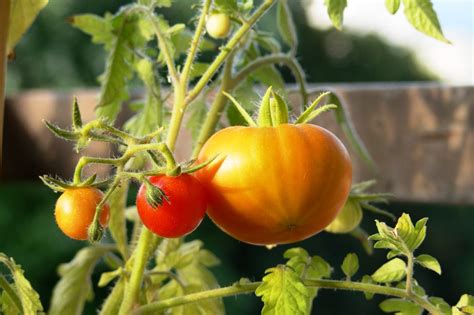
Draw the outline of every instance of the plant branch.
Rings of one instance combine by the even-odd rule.
[[[334,289],[364,292],[397,297],[407,299],[419,305],[432,314],[441,315],[441,312],[425,298],[415,294],[408,295],[405,290],[396,288],[373,284],[349,281],[327,280],[311,280],[309,279],[304,281],[304,284],[309,287],[325,289]],[[237,284],[227,287],[210,290],[167,299],[140,307],[133,313],[134,315],[153,314],[158,311],[181,305],[187,304],[211,298],[217,298],[254,292],[261,282],[250,282],[252,283]]]
[[[198,136],[197,141],[193,150],[192,158],[196,158],[204,144],[214,131],[219,120],[223,109],[226,103],[227,99],[222,92],[225,91],[229,92],[233,89],[230,87],[230,83],[232,74],[232,70],[235,53],[236,52],[232,52],[229,56],[224,66],[224,68],[221,85],[217,93],[202,125]]]
[[[238,30],[221,50],[221,51],[217,56],[212,63],[193,88],[185,99],[184,104],[188,104],[196,98],[207,84],[220,67],[223,64],[227,57],[237,45],[242,38],[261,17],[277,0],[265,0],[249,19],[249,20],[243,23],[239,30]]]
[[[92,157],[82,156],[78,162],[76,166],[73,179],[73,183],[75,184],[79,184],[82,180],[82,173],[83,169],[86,165],[94,163],[95,164],[102,164],[115,165],[119,164],[122,160],[122,158],[114,159],[116,158],[104,158]]]
[[[292,72],[296,80],[299,85],[300,92],[302,99],[302,110],[308,102],[308,95],[304,73],[304,72],[299,63],[292,56],[281,53],[273,54],[261,57],[251,62],[240,71],[232,80],[231,86],[234,88],[236,87],[253,72],[262,67],[271,64],[277,64],[281,63],[288,67]]]
[[[204,0],[203,8],[192,40],[190,49],[183,67],[183,70],[181,76],[181,84],[183,89],[187,90],[188,81],[193,62],[197,53],[199,47],[199,43],[204,29],[206,20],[212,0]]]

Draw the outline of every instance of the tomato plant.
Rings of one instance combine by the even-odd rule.
[[[207,203],[207,198],[205,190],[202,186],[192,175],[187,174],[183,174],[175,177],[167,176],[152,176],[149,180],[151,184],[158,187],[163,191],[164,197],[160,205],[152,206],[147,200],[147,185],[142,184],[138,193],[136,203],[139,215],[144,225],[156,234],[162,237],[174,238],[184,236],[194,230],[199,224],[205,215]]]
[[[56,221],[60,229],[68,236],[73,239],[80,240],[87,240],[89,227],[93,221],[96,212],[96,208],[103,198],[103,194],[99,189],[88,187],[81,188],[74,188],[68,189],[61,194],[56,203],[55,212]],[[109,219],[109,208],[108,204],[103,204],[99,218],[100,225],[104,228],[106,227]]]
[[[172,25],[163,15],[162,8],[172,6],[171,0],[136,0],[116,12],[103,15],[82,14],[69,18],[73,26],[91,36],[94,43],[103,45],[107,57],[94,119],[83,123],[78,100],[73,101],[71,127],[65,128],[46,121],[46,126],[53,134],[75,144],[74,149],[79,152],[94,142],[108,143],[115,154],[108,157],[81,156],[69,180],[48,176],[40,177],[46,185],[62,194],[57,200],[56,215],[58,225],[70,237],[89,240],[91,244],[80,250],[72,261],[60,268],[60,279],[53,292],[48,314],[81,314],[92,292],[91,273],[102,258],[109,269],[101,274],[98,286],[110,288],[110,294],[101,305],[100,314],[224,314],[223,297],[253,292],[263,301],[262,315],[309,314],[319,289],[333,289],[363,292],[369,300],[374,294],[392,297],[379,304],[383,311],[404,314],[460,314],[472,312],[474,298],[466,294],[453,306],[441,298],[428,295],[414,276],[415,264],[441,275],[441,265],[435,257],[417,253],[426,236],[427,217],[413,223],[408,214],[403,214],[393,226],[376,220],[377,233],[369,237],[359,225],[364,210],[395,219],[372,203],[388,201],[389,195],[366,192],[374,183],[370,181],[352,184],[352,166],[344,144],[327,129],[310,124],[321,113],[332,110],[349,146],[371,167],[373,162],[351,123],[350,116],[337,93],[309,93],[304,74],[297,57],[297,34],[288,0],[262,0],[258,5],[246,0],[201,0],[195,23],[182,22]],[[210,218],[225,231],[239,240],[260,245],[291,243],[307,238],[324,229],[335,233],[345,232],[357,238],[369,253],[373,248],[386,249],[388,261],[371,273],[355,278],[359,268],[359,256],[349,252],[340,266],[346,279],[331,275],[334,268],[320,256],[312,255],[300,247],[288,248],[284,254],[285,262],[267,270],[260,282],[243,278],[222,289],[210,269],[220,262],[199,240],[185,241],[181,237],[193,231],[202,220],[207,204]],[[0,310],[9,314],[35,314],[44,312],[40,298],[14,260],[0,253],[0,260],[12,273],[11,281],[0,274]],[[47,0],[0,1],[0,31],[10,30],[8,36],[0,36],[0,80],[0,98],[3,98],[4,60]],[[415,29],[446,42],[430,1],[386,0],[388,12],[395,14],[403,3],[404,13]],[[193,137],[193,153],[185,160],[177,160],[175,153],[178,137],[185,121],[185,113],[190,113],[186,125]],[[130,97],[129,87],[139,80],[144,88],[143,94],[132,106],[136,113],[122,126],[115,121]],[[346,0],[325,0],[328,14],[336,28],[341,29]],[[275,6],[277,35],[262,30],[257,22]],[[96,174],[84,178],[83,168],[97,164],[109,166],[111,172],[100,181]],[[288,67],[297,84],[297,93],[288,91],[278,65]],[[141,185],[135,206],[126,207],[126,196],[132,182]],[[256,110],[253,105],[259,97],[258,86],[269,86]],[[219,48],[204,35],[206,30],[211,37],[226,39]],[[102,241],[109,214],[111,218],[107,228],[107,241]],[[289,93],[300,97],[290,105]],[[294,122],[288,118],[301,113]],[[317,98],[309,105],[309,96]]]

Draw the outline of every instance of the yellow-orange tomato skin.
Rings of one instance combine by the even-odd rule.
[[[347,199],[350,190],[352,178],[352,168],[350,158],[342,142],[334,135],[324,128],[307,124],[284,124],[274,127],[230,127],[217,132],[204,144],[197,161],[202,162],[217,157],[212,163],[197,172],[196,176],[208,190],[210,201],[207,213],[212,220],[223,230],[238,240],[256,245],[284,244],[303,240],[321,231],[335,218]]]
[[[68,189],[60,195],[56,203],[55,212],[55,216],[57,224],[64,234],[73,239],[80,240],[84,240],[88,239],[88,226],[92,223],[94,216],[96,207],[103,197],[103,193],[98,189],[91,187],[84,187],[82,188],[76,188]],[[104,227],[106,227],[109,219],[109,207],[106,203],[102,209],[99,219],[100,224]]]

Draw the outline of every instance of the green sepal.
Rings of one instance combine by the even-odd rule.
[[[298,118],[295,122],[296,124],[303,123],[307,122],[308,121],[312,119],[308,119],[311,114],[315,109],[324,97],[325,97],[331,93],[332,92],[324,92],[320,94],[316,99]]]
[[[157,208],[159,206],[163,204],[163,200],[169,201],[168,197],[166,195],[163,190],[162,190],[158,187],[152,184],[148,179],[149,178],[144,178],[144,183],[146,187],[146,200],[149,205],[153,208]]]
[[[97,174],[94,174],[85,180],[79,185],[78,186],[82,187],[86,187],[92,185],[95,181],[97,177]]]
[[[92,183],[88,186],[98,188],[100,189],[103,189],[110,185],[113,182],[114,178],[112,177],[103,180],[99,182]]]
[[[63,139],[70,141],[74,141],[78,139],[79,139],[80,135],[76,132],[63,129],[51,123],[46,120],[43,120],[44,123],[49,130],[56,136]]]
[[[272,87],[270,86],[267,90],[261,101],[259,111],[257,122],[258,127],[269,127],[273,126],[270,103],[270,98],[272,91]]]
[[[43,183],[54,191],[57,192],[63,192],[67,189],[70,189],[75,187],[73,186],[59,178],[54,178],[50,176],[46,175],[42,175],[44,176],[39,176],[39,177]]]
[[[83,122],[82,124],[82,119],[78,103],[77,98],[78,97],[74,97],[72,112],[72,122],[73,130],[78,130],[82,128]]]
[[[271,91],[272,98],[270,100],[270,105],[271,115],[273,126],[275,126],[288,123],[288,107],[286,103],[281,96],[277,93],[273,91]]]
[[[196,161],[194,160],[190,161],[185,163],[181,165],[182,169],[182,173],[187,173],[185,174],[193,173],[205,167],[215,160],[218,156],[219,155],[217,155],[212,158],[204,162],[197,165],[192,166],[192,164]]]
[[[88,229],[88,239],[91,243],[95,243],[100,241],[103,237],[105,231],[104,227],[100,224],[98,219],[94,219],[94,220]]]
[[[242,116],[249,126],[254,127],[258,126],[248,113],[243,107],[244,106],[240,105],[234,97],[228,93],[223,91],[222,93],[231,101]]]

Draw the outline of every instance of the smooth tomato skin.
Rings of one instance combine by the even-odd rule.
[[[198,162],[203,162],[217,156],[215,160],[195,174],[208,191],[209,197],[208,215],[220,228],[238,240],[255,245],[266,245],[291,243],[305,239],[317,233],[330,224],[343,206],[349,194],[352,180],[352,166],[347,150],[337,137],[327,130],[318,126],[306,124],[297,125],[283,124],[275,127],[230,127],[217,132],[205,143],[198,157]]]
[[[206,29],[209,35],[213,38],[219,39],[227,37],[229,33],[231,26],[231,24],[230,19],[228,15],[223,13],[217,13],[209,16],[206,23]]]
[[[199,181],[191,175],[187,174],[182,174],[176,177],[166,176],[153,176],[149,178],[150,182],[154,185],[161,188],[169,200],[169,202],[164,199],[162,204],[156,208],[151,207],[146,200],[146,187],[143,183],[139,190],[136,201],[137,209],[140,217],[144,225],[150,230],[161,237],[172,238],[180,237],[190,233],[196,229],[204,217],[207,205],[207,195],[205,190]]]
[[[88,226],[92,223],[95,213],[96,206],[102,199],[104,195],[100,190],[92,187],[82,187],[69,189],[62,193],[56,202],[55,211],[55,216],[57,224],[64,234],[73,239],[78,240],[88,240]],[[108,204],[104,204],[99,220],[101,226],[106,227],[109,219],[110,210]]]

